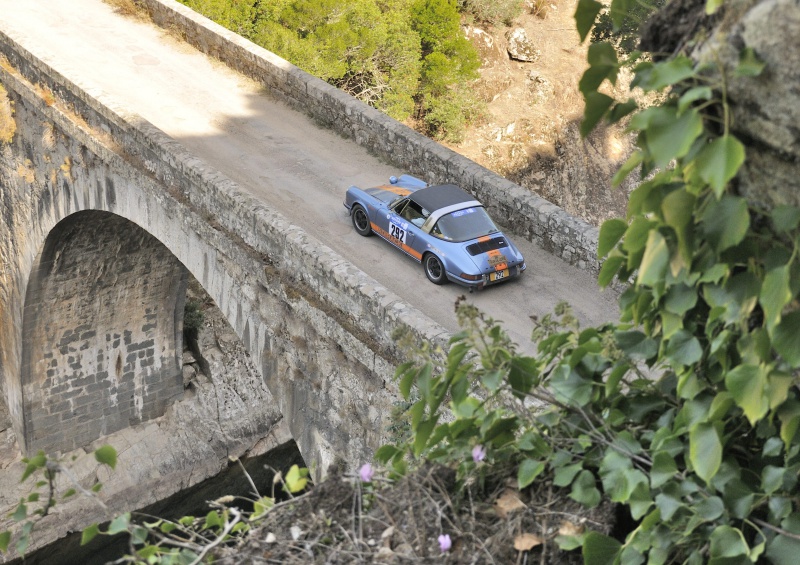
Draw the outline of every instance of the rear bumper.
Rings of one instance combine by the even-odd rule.
[[[472,280],[464,279],[449,272],[445,273],[450,281],[460,285],[475,289],[480,289],[502,283],[519,277],[526,269],[526,262],[522,263],[509,268],[509,275],[501,279],[492,281],[489,274],[484,274],[480,280]]]

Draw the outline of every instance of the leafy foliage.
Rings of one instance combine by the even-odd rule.
[[[418,397],[409,410],[413,434],[407,442],[381,448],[377,456],[402,474],[408,466],[407,456],[449,463],[465,478],[474,446],[485,446],[490,464],[517,465],[520,489],[545,476],[588,507],[605,498],[625,506],[636,525],[621,542],[594,532],[556,538],[563,547],[582,547],[585,563],[635,565],[643,563],[771,563],[775,565],[794,564],[800,545],[800,498],[797,491],[800,466],[800,392],[797,385],[800,353],[800,210],[791,206],[759,209],[735,193],[735,176],[746,159],[746,147],[732,132],[725,84],[727,73],[756,78],[764,66],[751,50],[743,49],[737,69],[701,68],[681,52],[658,62],[643,60],[638,52],[621,61],[613,44],[599,41],[588,48],[589,67],[579,83],[586,102],[584,134],[604,119],[615,123],[625,119],[636,134],[638,149],[615,177],[616,184],[637,169],[642,181],[630,196],[627,218],[608,221],[600,229],[601,285],[631,282],[620,297],[621,322],[580,331],[564,306],[535,329],[536,357],[520,356],[499,326],[463,303],[457,309],[464,330],[453,338],[445,363],[425,349],[397,371],[402,393],[411,400],[413,384]],[[640,109],[633,99],[617,101],[599,90],[607,80],[613,85],[623,65],[633,68],[635,88],[659,95],[660,104]],[[602,7],[592,0],[581,0],[575,19],[583,39],[589,35]],[[609,11],[618,27],[633,8],[626,0],[613,0]]]
[[[416,118],[429,134],[441,137],[458,138],[466,122],[474,118],[478,104],[467,85],[476,75],[479,62],[476,51],[460,31],[460,16],[454,0],[283,0],[266,3],[249,3],[238,0],[181,0],[184,4],[290,61],[301,68],[400,120]]]
[[[459,0],[459,6],[460,10],[474,16],[478,21],[496,25],[502,24],[511,25],[514,19],[519,16],[522,11],[523,2],[516,0]]]
[[[65,501],[79,492],[92,499],[101,507],[106,507],[95,495],[102,486],[98,483],[90,491],[80,485],[69,470],[60,461],[48,457],[42,450],[35,455],[21,460],[26,465],[19,482],[24,482],[33,477],[39,478],[34,484],[29,495],[21,500],[10,515],[13,521],[21,525],[17,530],[14,548],[19,555],[24,555],[30,544],[32,535],[37,523],[50,513],[51,509],[59,503]],[[111,445],[104,445],[93,452],[97,462],[114,469],[116,465],[117,453]],[[11,530],[5,530],[0,533],[0,552],[7,552],[14,536]],[[65,476],[68,481],[72,483],[72,487],[61,493],[56,486],[59,474]]]

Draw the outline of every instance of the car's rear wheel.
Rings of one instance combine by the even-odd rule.
[[[447,282],[447,279],[444,267],[441,261],[436,255],[429,253],[423,259],[423,264],[425,273],[428,279],[434,284],[441,285]]]
[[[353,225],[357,233],[363,236],[367,236],[371,234],[372,230],[371,229],[369,218],[364,208],[357,203],[353,208],[351,215]]]

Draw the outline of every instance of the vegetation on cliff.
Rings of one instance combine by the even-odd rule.
[[[459,138],[465,123],[480,111],[480,105],[466,85],[475,78],[479,63],[476,51],[460,31],[460,14],[455,0],[284,0],[269,3],[228,0],[180,0],[186,5],[233,31],[399,120],[412,119],[422,131],[436,137]],[[468,4],[481,7],[488,3],[475,1]]]

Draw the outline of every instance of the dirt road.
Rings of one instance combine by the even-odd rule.
[[[135,112],[183,144],[190,151],[238,183],[247,192],[310,233],[447,329],[457,329],[452,304],[466,290],[453,284],[438,287],[428,282],[420,266],[376,237],[363,238],[355,233],[341,201],[349,185],[369,186],[385,182],[389,176],[405,173],[386,165],[354,143],[316,125],[305,116],[272,99],[258,85],[186,45],[150,23],[119,15],[100,0],[0,0],[0,27],[38,57],[85,89],[100,90],[117,104]],[[521,279],[466,296],[493,318],[503,320],[512,337],[527,350],[531,326],[529,316],[547,314],[561,299],[570,302],[583,325],[617,318],[616,297],[610,292],[599,292],[593,276],[569,265],[519,237],[514,239],[527,259],[528,270]],[[504,218],[494,218],[502,226]]]

